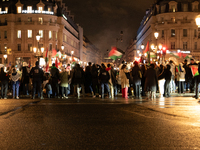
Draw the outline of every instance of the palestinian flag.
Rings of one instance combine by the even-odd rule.
[[[57,50],[53,49],[52,52],[52,57],[55,57],[57,54]]]
[[[198,65],[191,65],[191,70],[194,77],[199,75],[198,69]]]
[[[46,68],[46,73],[48,71],[49,67],[49,54],[48,49],[47,47],[45,56]]]
[[[58,67],[58,58],[56,56],[55,65],[57,69]]]
[[[180,55],[178,53],[174,53],[170,52],[169,54],[177,58],[180,58]]]
[[[122,53],[118,51],[116,47],[113,47],[111,51],[109,53],[109,58],[113,59],[114,60],[115,60],[122,57]]]
[[[146,52],[148,57],[149,53],[149,42],[148,40],[146,47],[146,48],[143,53],[144,55]]]

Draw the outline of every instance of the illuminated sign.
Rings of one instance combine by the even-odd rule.
[[[34,10],[28,11],[30,10],[22,10],[22,13],[34,13],[39,14],[37,13],[47,14],[54,15],[54,12],[46,11]]]
[[[65,20],[67,20],[67,18],[63,13],[62,15]]]
[[[7,14],[7,11],[1,11],[0,14]]]

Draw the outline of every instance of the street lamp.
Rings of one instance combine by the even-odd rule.
[[[41,60],[39,58],[44,56],[42,55],[40,55],[39,42],[40,38],[41,38],[39,33],[37,33],[36,38],[36,39],[38,43],[38,47],[37,48],[33,48],[34,54],[35,52],[35,57],[38,58],[38,62]],[[45,48],[41,48],[41,51],[43,55],[44,49]],[[38,50],[38,51],[37,52],[37,50]]]
[[[74,51],[71,51],[71,59],[74,53]]]
[[[61,49],[64,50],[64,45],[62,43]]]
[[[157,48],[158,50],[157,45],[157,41],[159,34],[160,33],[156,32],[155,31],[154,36],[156,40],[156,47],[155,48],[156,58],[157,60]]]
[[[200,27],[200,15],[198,15],[195,20],[196,22],[197,27],[198,26],[199,29]]]
[[[42,55],[44,51],[44,47],[42,47],[41,49]]]
[[[144,50],[144,44],[142,42],[141,49]]]
[[[5,65],[7,62],[6,63],[7,55],[7,54],[3,55],[3,56],[5,60]]]

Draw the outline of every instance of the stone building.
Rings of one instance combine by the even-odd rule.
[[[199,1],[195,0],[173,0],[175,1],[167,0],[157,0],[157,2],[147,9],[146,14],[143,19],[138,30],[137,35],[137,40],[136,45],[138,50],[143,42],[145,46],[149,40],[150,44],[150,49],[153,44],[155,49],[156,46],[158,48],[152,51],[159,53],[159,46],[166,47],[167,49],[166,59],[172,59],[177,62],[179,61],[174,56],[178,53],[185,54],[181,57],[183,60],[186,55],[192,55],[196,60],[200,59],[200,34],[197,26],[195,20],[200,11],[200,5]],[[157,40],[154,35],[155,32],[159,33]]]
[[[51,50],[55,49],[60,52],[65,56],[63,61],[70,62],[71,52],[73,50],[73,57],[74,57],[82,61],[83,57],[83,28],[74,22],[74,16],[70,12],[65,4],[60,0],[2,0],[0,3],[0,59],[0,63],[17,64],[23,61],[27,61],[31,60],[32,64],[37,60],[33,51],[34,48],[39,49],[44,48],[43,55],[40,50],[40,52],[36,54],[44,57],[46,49],[48,48],[51,57]],[[39,43],[36,39],[36,34],[40,34],[40,38]],[[8,55],[7,59],[2,58],[4,54]],[[63,51],[61,48],[62,44],[64,47]]]

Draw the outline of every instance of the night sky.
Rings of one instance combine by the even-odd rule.
[[[110,52],[111,46],[116,46],[116,38],[120,38],[120,32],[122,31],[124,32],[123,39],[123,43],[118,44],[118,47],[125,51],[131,40],[137,35],[137,31],[144,15],[145,15],[145,12],[155,0],[63,0],[63,1],[71,12],[75,17],[75,22],[82,26],[84,30],[84,35],[89,38],[90,41],[99,49],[105,53],[108,48]]]

